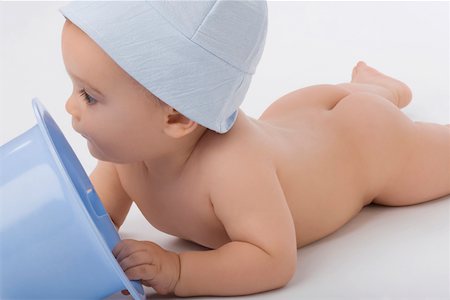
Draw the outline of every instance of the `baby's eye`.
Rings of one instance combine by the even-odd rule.
[[[93,98],[93,97],[88,94],[87,93],[83,88],[80,92],[80,95],[84,98],[88,105],[92,105],[96,103],[97,101],[97,100]]]

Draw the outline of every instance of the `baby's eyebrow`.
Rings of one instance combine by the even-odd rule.
[[[103,96],[103,95],[99,90],[95,88],[91,85],[87,83],[79,77],[78,76],[71,73],[67,71],[67,73],[68,73],[70,77],[74,78],[78,81],[82,82],[95,92]]]

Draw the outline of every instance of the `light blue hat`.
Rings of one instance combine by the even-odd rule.
[[[125,71],[157,97],[187,117],[203,126],[220,133],[225,133],[231,128],[237,117],[238,109],[244,98],[263,51],[267,29],[267,3],[263,1],[239,1],[216,0],[212,1],[109,1],[92,2],[75,1],[60,9],[61,13],[90,37]]]

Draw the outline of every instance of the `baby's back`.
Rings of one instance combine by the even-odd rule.
[[[225,135],[209,134],[201,141],[182,175],[174,182],[155,182],[145,177],[139,167],[121,166],[118,170],[124,187],[149,221],[158,228],[168,233],[188,239],[215,249],[230,240],[214,213],[209,192],[212,187],[205,184],[217,169],[217,164],[226,164],[230,176],[239,172],[242,162],[252,157],[260,157],[261,164],[273,164],[273,166],[294,220],[298,247],[308,244],[331,233],[347,222],[365,206],[370,203],[390,179],[403,161],[398,141],[402,133],[401,129],[392,129],[397,113],[391,103],[366,100],[337,101],[337,105],[330,108],[328,104],[331,98],[340,99],[347,95],[344,91],[334,86],[317,86],[291,93],[281,98],[266,110],[258,121],[250,118],[241,111],[233,129]],[[230,151],[237,155],[227,155]]]

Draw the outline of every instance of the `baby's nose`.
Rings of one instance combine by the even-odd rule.
[[[66,101],[65,106],[65,108],[68,113],[74,118],[78,120],[79,118],[78,113],[78,109],[76,104],[76,100],[72,98],[74,97],[72,96]]]

